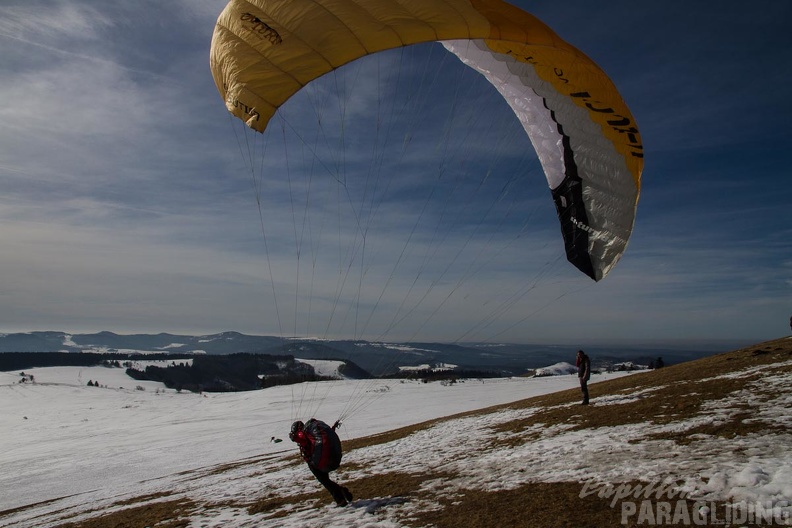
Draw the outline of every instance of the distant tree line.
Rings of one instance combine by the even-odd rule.
[[[173,363],[167,367],[149,366],[142,370],[128,368],[126,372],[132,379],[155,381],[165,384],[168,388],[198,392],[223,392],[244,391],[302,382],[335,379],[317,375],[310,365],[297,361],[291,356],[276,356],[261,354],[238,353],[220,356],[195,356],[191,365]]]
[[[317,374],[311,365],[298,361],[292,355],[273,355],[261,353],[239,353],[227,355],[191,355],[166,353],[148,354],[106,353],[26,352],[0,353],[0,371],[13,371],[44,367],[66,366],[85,367],[101,366],[125,368],[127,375],[134,379],[161,382],[168,388],[198,392],[217,392],[244,391],[304,382],[336,379]],[[365,379],[373,376],[351,361],[337,360],[342,362],[339,368],[339,374],[352,379]],[[133,367],[135,361],[168,361],[167,366],[148,366],[141,370]],[[90,386],[99,386],[98,382],[91,381]]]
[[[165,353],[161,354],[148,354],[144,356],[138,354],[116,353],[79,353],[57,352],[5,352],[0,354],[0,371],[11,371],[41,367],[70,366],[87,367],[104,365],[109,366],[120,366],[120,362],[134,360],[158,360],[176,358],[184,358],[184,354],[177,356]]]
[[[340,375],[350,379],[365,379],[374,378],[371,374],[350,360],[338,360],[336,361],[343,361],[338,370]]]
[[[410,370],[404,370],[399,372],[386,375],[381,377],[387,379],[411,379],[420,380],[426,383],[436,381],[456,382],[459,379],[498,378],[504,375],[499,372],[483,370],[450,370],[430,369]]]

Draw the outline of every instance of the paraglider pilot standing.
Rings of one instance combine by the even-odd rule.
[[[338,506],[344,506],[353,500],[352,494],[347,488],[338,484],[330,479],[329,472],[337,469],[340,465],[342,454],[341,444],[335,429],[341,424],[337,421],[332,427],[321,421],[312,418],[307,422],[295,421],[292,425],[289,438],[299,445],[301,455],[316,478],[330,493]]]
[[[591,374],[591,366],[590,359],[583,350],[578,350],[576,360],[576,365],[578,369],[578,376],[583,397],[582,405],[589,405],[589,394],[587,385]]]

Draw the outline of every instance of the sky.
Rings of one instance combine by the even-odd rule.
[[[323,491],[319,502],[305,501],[305,496],[321,489],[304,464],[297,462],[297,448],[285,436],[294,417],[315,416],[329,422],[362,393],[358,384],[367,384],[367,404],[338,429],[342,442],[469,411],[560,391],[578,384],[575,375],[466,380],[450,385],[417,381],[351,380],[302,384],[303,397],[295,396],[294,385],[256,391],[202,394],[178,393],[154,382],[130,380],[122,369],[53,367],[25,370],[36,382],[19,384],[20,372],[0,372],[0,449],[3,525],[21,528],[58,526],[78,516],[118,510],[122,504],[141,506],[149,501],[186,498],[203,506],[184,513],[192,525],[212,527],[306,526],[399,527],[409,524],[409,514],[435,510],[451,494],[474,490],[486,492],[515,489],[529,482],[581,482],[581,497],[602,491],[600,498],[630,518],[622,503],[631,499],[603,495],[623,483],[653,484],[657,500],[697,507],[694,501],[721,501],[745,509],[759,505],[775,515],[772,525],[789,525],[792,476],[788,435],[772,432],[781,424],[790,424],[789,359],[757,373],[757,367],[728,373],[730,379],[749,379],[744,390],[735,390],[722,400],[704,401],[699,412],[670,421],[627,423],[606,427],[574,428],[578,402],[541,407],[515,407],[439,421],[405,437],[357,449],[346,448],[341,468],[332,476],[358,496],[350,508],[338,509]],[[366,496],[352,484],[395,474],[410,474],[421,480],[421,498],[388,504],[394,497]],[[639,385],[631,390],[596,394],[598,382],[626,375],[648,376],[642,373],[602,373],[592,377],[592,405],[603,408],[653,399],[660,387]],[[702,430],[739,419],[749,410],[753,423],[768,426],[763,432],[730,437],[702,434]],[[556,406],[566,410],[572,423],[522,425],[522,442],[514,442],[515,424],[526,424],[538,410],[552,411]],[[249,506],[266,496],[295,500],[285,516],[271,512],[251,513]],[[427,479],[427,468],[443,467],[442,478]],[[681,445],[672,440],[682,434],[689,441]],[[87,387],[87,380],[99,381],[100,387]],[[294,415],[297,403],[306,413]],[[717,509],[722,522],[726,511]]]
[[[638,123],[646,153],[635,226],[626,253],[607,278],[595,284],[566,262],[550,195],[533,151],[495,93],[436,45],[383,55],[340,70],[286,103],[263,136],[247,133],[229,117],[209,70],[209,47],[216,18],[226,3],[216,0],[120,3],[86,0],[56,1],[10,0],[0,6],[0,332],[39,331],[206,334],[230,330],[262,335],[468,342],[557,343],[707,341],[755,342],[788,334],[792,303],[792,180],[785,155],[792,150],[792,106],[784,88],[792,82],[790,65],[792,5],[765,0],[749,8],[735,1],[637,5],[633,2],[512,2],[534,14],[599,64],[615,83]],[[327,94],[339,85],[345,105],[340,108]],[[370,128],[380,121],[394,123],[393,128]]]

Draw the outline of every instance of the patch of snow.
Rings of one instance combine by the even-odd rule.
[[[535,377],[554,376],[576,374],[578,370],[575,366],[567,362],[560,362],[553,365],[536,369],[534,375]]]
[[[647,370],[649,369],[648,365],[637,364],[631,361],[615,363],[612,366],[613,369],[618,370]]]
[[[82,352],[85,353],[104,354],[117,353],[135,355],[143,355],[162,354],[162,350],[145,350],[133,349],[113,348],[104,346],[88,345],[80,346]]]
[[[317,375],[325,377],[333,377],[338,379],[342,379],[344,378],[339,371],[339,369],[344,363],[343,361],[335,360],[300,359],[295,358],[295,360],[312,366]]]
[[[398,351],[402,353],[408,353],[419,354],[423,352],[434,353],[438,352],[436,350],[426,349],[419,348],[406,345],[399,344],[381,343],[368,343],[368,345],[383,348],[394,350]]]
[[[424,364],[413,366],[400,366],[399,369],[401,371],[418,371],[429,370],[437,372],[442,371],[452,370],[457,367],[457,365],[446,363],[438,363],[434,365]]]
[[[133,369],[142,371],[146,369],[146,367],[150,366],[166,368],[174,364],[179,365],[183,364],[187,366],[192,366],[193,362],[193,358],[178,359],[156,360],[144,361],[146,360],[140,360],[120,361],[121,364],[126,366],[128,362]]]

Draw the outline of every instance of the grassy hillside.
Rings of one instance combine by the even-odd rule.
[[[728,501],[753,496],[751,477],[755,489],[781,483],[776,500],[788,494],[780,473],[762,476],[761,467],[788,466],[792,446],[792,338],[785,338],[689,362],[591,385],[592,406],[581,407],[579,390],[573,389],[345,442],[345,462],[336,477],[353,491],[360,506],[370,513],[370,526],[385,521],[403,526],[472,527],[593,527],[685,524],[685,515],[702,514],[700,526],[722,526]],[[258,457],[183,475],[192,484],[170,492],[124,499],[98,511],[62,512],[62,528],[188,527],[192,517],[249,516],[251,524],[229,524],[233,526],[313,526],[294,519],[322,509],[316,520],[343,510],[325,508],[331,499],[308,475],[297,488],[291,481],[233,491],[239,483],[291,465],[295,474],[307,474],[296,454],[278,458]],[[635,486],[666,485],[661,491],[617,500],[604,491]],[[763,524],[752,517],[741,525]],[[701,503],[714,511],[701,513]]]

